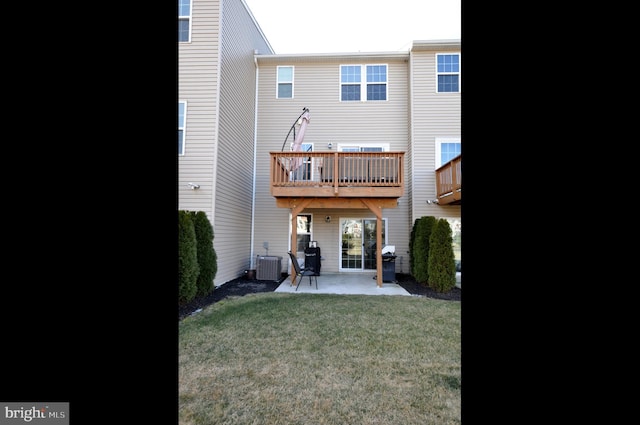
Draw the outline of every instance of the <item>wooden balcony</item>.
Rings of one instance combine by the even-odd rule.
[[[436,194],[439,205],[461,205],[461,165],[462,159],[461,154],[457,156],[436,170]]]
[[[385,198],[395,199],[404,195],[404,152],[270,152],[271,160],[270,172],[271,186],[271,195],[277,198]]]

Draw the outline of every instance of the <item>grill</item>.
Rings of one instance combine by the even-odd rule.
[[[257,256],[257,266],[256,271],[257,275],[256,280],[267,280],[278,281],[281,276],[281,269],[282,256]]]

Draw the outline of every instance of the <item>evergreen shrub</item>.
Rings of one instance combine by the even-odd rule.
[[[194,224],[197,250],[197,260],[199,268],[199,272],[197,280],[197,295],[202,296],[207,295],[214,290],[214,279],[217,272],[217,256],[213,246],[214,233],[213,228],[209,220],[204,211],[191,212],[191,217]]]
[[[409,248],[410,274],[415,277],[415,262],[413,257],[415,236],[417,226],[421,218],[417,218],[414,222],[411,232],[410,237],[409,244]]]
[[[429,240],[428,273],[428,286],[434,290],[441,293],[450,291],[455,286],[456,282],[455,276],[456,268],[454,252],[452,242],[452,230],[448,221],[444,218],[440,218],[434,223]]]
[[[180,209],[178,212],[178,296],[180,304],[187,303],[196,297],[197,289],[197,280],[199,273],[199,269],[197,253],[197,244],[194,224],[191,218],[191,213]]]
[[[425,285],[428,285],[429,278],[428,269],[428,258],[430,254],[430,249],[429,242],[432,229],[437,219],[433,216],[424,216],[416,221],[415,239],[413,243],[413,251],[412,256],[414,267],[414,277],[416,281]]]

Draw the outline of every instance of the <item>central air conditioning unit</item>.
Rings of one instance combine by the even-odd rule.
[[[259,280],[264,280],[279,281],[281,277],[282,263],[282,256],[261,256],[257,256],[256,279]]]

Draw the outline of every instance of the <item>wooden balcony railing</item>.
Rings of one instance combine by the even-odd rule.
[[[461,204],[461,167],[462,159],[460,154],[436,170],[436,194],[439,205],[457,205]]]
[[[380,197],[398,198],[404,194],[404,152],[270,152],[271,162],[270,170],[271,194],[275,197]]]

